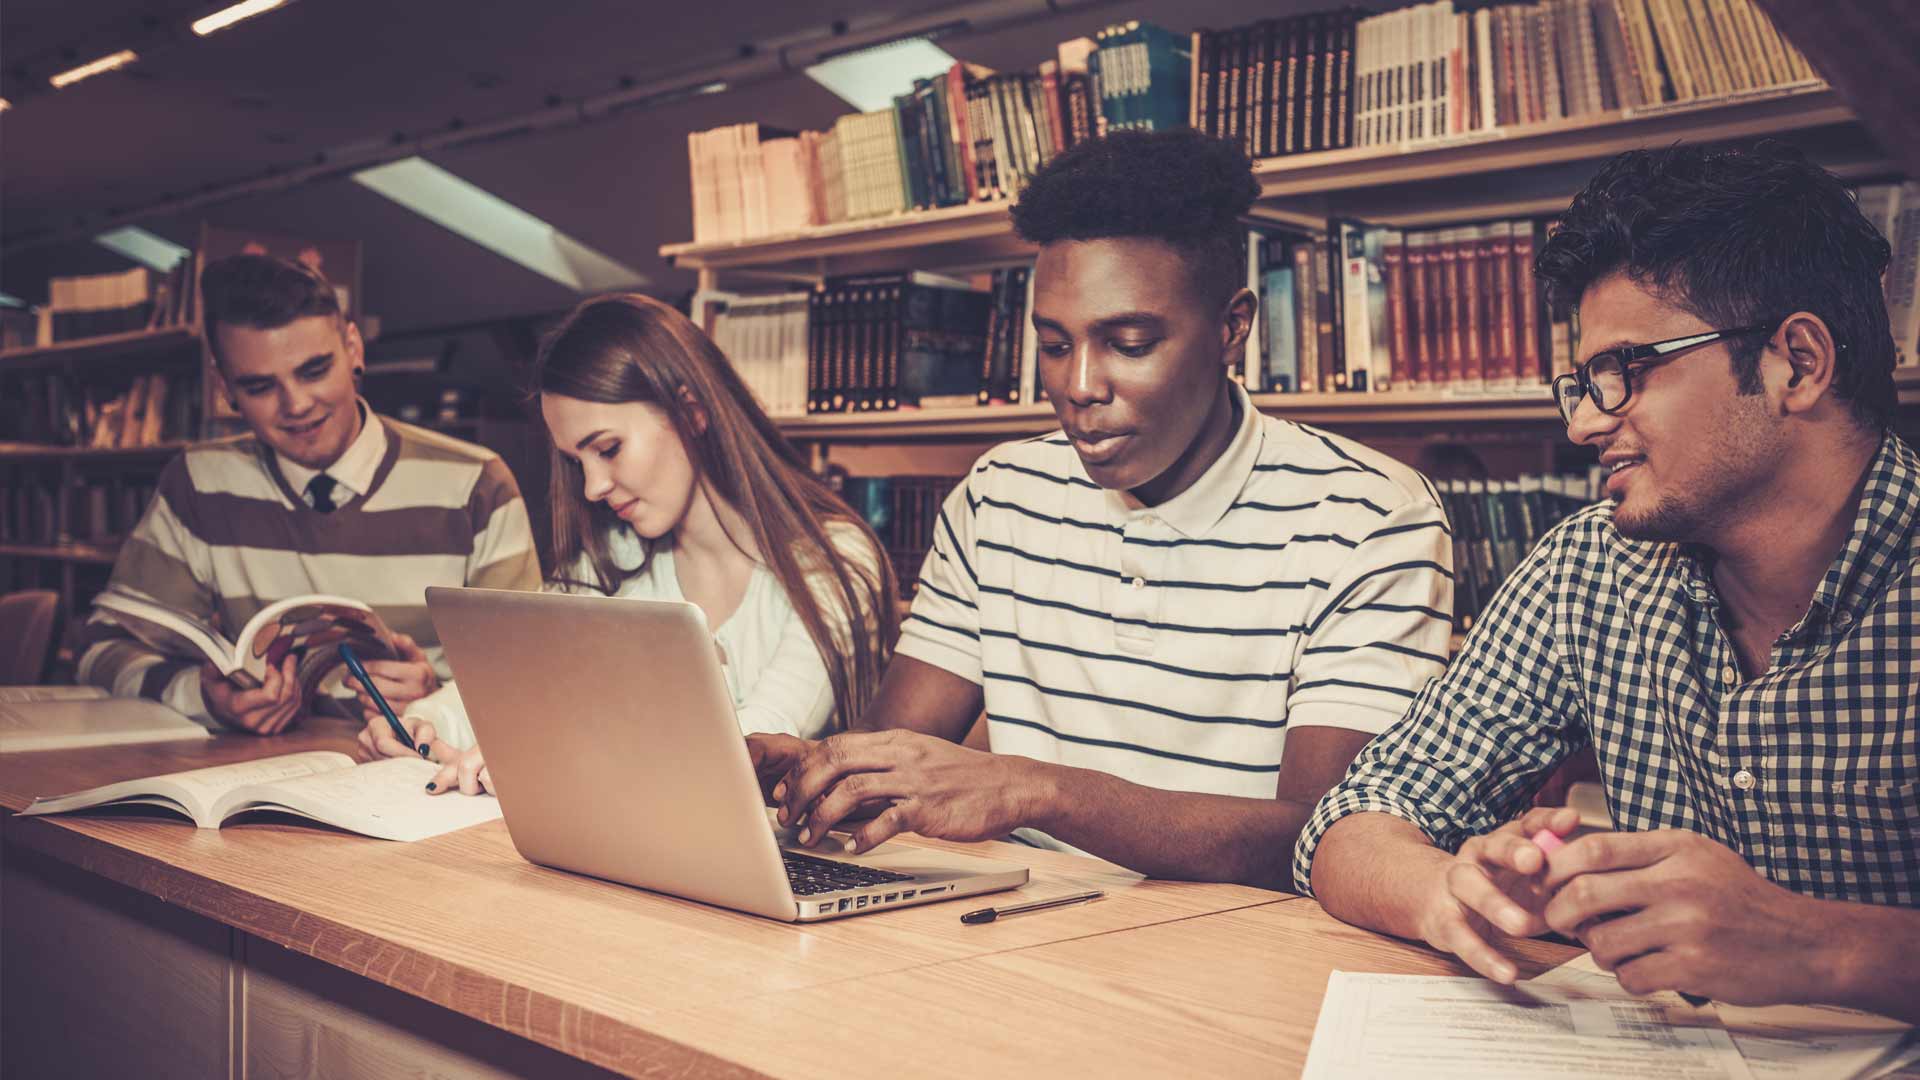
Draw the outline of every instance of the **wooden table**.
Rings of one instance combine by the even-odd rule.
[[[1333,922],[1312,901],[1245,887],[1147,881],[1100,861],[1006,845],[964,845],[1032,867],[1029,897],[1103,887],[1107,900],[983,926],[960,926],[961,904],[939,904],[808,926],[786,925],[535,866],[520,858],[500,822],[413,844],[394,844],[295,823],[237,823],[215,832],[147,816],[17,818],[7,814],[0,875],[0,1071],[8,1075],[351,1076],[433,1071],[463,1075],[878,1075],[1143,1074],[1292,1075],[1302,1064],[1329,970],[1459,972],[1450,960]],[[0,755],[0,808],[17,811],[35,795],[266,754],[347,746],[344,727],[261,740],[227,735],[209,743]],[[1523,956],[1544,966],[1570,950],[1524,942]]]

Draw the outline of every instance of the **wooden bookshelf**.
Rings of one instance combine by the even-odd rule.
[[[1256,407],[1266,413],[1309,424],[1407,424],[1475,422],[1558,423],[1558,413],[1545,387],[1525,391],[1477,394],[1415,391],[1371,393],[1267,393],[1252,395]],[[1026,436],[1052,430],[1059,425],[1051,405],[1044,403],[858,413],[829,413],[775,418],[783,433],[795,440],[858,440],[895,441]]]
[[[94,448],[59,446],[32,443],[0,442],[0,461],[55,461],[100,462],[146,461],[171,457],[193,444],[182,441],[173,441],[148,446],[125,448]]]
[[[1824,84],[1805,85],[1502,128],[1404,146],[1352,148],[1267,159],[1255,164],[1263,195],[1257,213],[1280,220],[1324,222],[1327,200],[1370,188],[1455,181],[1474,187],[1479,207],[1447,207],[1449,219],[1478,215],[1494,217],[1550,212],[1571,197],[1576,184],[1550,198],[1534,192],[1516,202],[1495,179],[1522,170],[1603,160],[1625,150],[1680,142],[1714,141],[1857,126],[1855,115]],[[660,255],[679,266],[701,272],[703,287],[713,287],[718,271],[755,271],[804,278],[899,268],[909,261],[918,269],[953,269],[1016,261],[1034,250],[1013,235],[1007,202],[995,201],[830,224],[786,234],[722,244],[679,243],[661,247]],[[1848,171],[1858,173],[1886,163],[1850,161]]]
[[[132,358],[145,358],[177,351],[198,356],[200,333],[198,326],[177,326],[154,330],[143,330],[61,342],[50,345],[0,350],[0,370],[65,365],[90,365]]]
[[[1501,392],[1392,391],[1377,393],[1267,393],[1252,395],[1261,412],[1312,425],[1407,427],[1472,424],[1533,425],[1554,430],[1561,422],[1547,387]],[[1050,404],[1030,404],[856,413],[827,413],[773,418],[787,438],[803,442],[824,441],[898,442],[1022,437],[1047,432],[1059,426]],[[1901,406],[1920,406],[1920,366],[1897,369],[1894,381]]]
[[[60,562],[111,566],[117,559],[119,545],[68,543],[54,545],[0,544],[0,556],[35,558]]]

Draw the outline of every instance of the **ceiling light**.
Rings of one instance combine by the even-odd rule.
[[[0,112],[6,111],[12,107],[10,102],[6,99],[0,97]]]
[[[188,249],[136,226],[125,226],[94,237],[95,242],[126,257],[162,273],[169,272],[190,253]]]
[[[139,58],[133,50],[122,50],[115,53],[52,76],[49,81],[56,88],[63,88],[95,75],[111,71],[135,62]]]
[[[7,293],[0,293],[0,307],[20,309],[28,308],[30,306],[24,301]]]
[[[282,6],[290,0],[244,0],[195,21],[190,26],[196,35],[206,36],[244,20]]]
[[[910,92],[916,79],[937,77],[950,70],[955,62],[953,57],[924,37],[913,37],[834,56],[806,68],[805,73],[816,82],[863,113],[891,107],[894,96]]]
[[[646,277],[560,232],[550,224],[422,158],[413,157],[356,172],[353,181],[458,234],[526,268],[578,292],[596,292],[645,284]]]

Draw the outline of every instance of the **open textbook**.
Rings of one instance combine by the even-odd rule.
[[[147,699],[115,698],[97,687],[61,686],[0,687],[0,752],[64,749],[175,740],[204,740],[212,736],[206,728],[173,710]]]
[[[393,758],[357,765],[346,754],[330,751],[308,751],[121,782],[66,795],[37,798],[21,816],[52,814],[104,806],[151,806],[185,815],[201,828],[217,828],[236,815],[256,810],[292,814],[376,838],[400,841],[420,840],[499,818],[498,802],[491,796],[433,796],[424,790],[440,766],[417,758]]]
[[[109,612],[114,622],[151,647],[170,656],[211,661],[222,674],[246,688],[258,687],[268,667],[278,668],[290,654],[296,658],[296,678],[308,698],[323,679],[339,666],[338,645],[349,642],[363,660],[395,657],[392,631],[367,604],[348,598],[315,594],[282,599],[260,610],[242,628],[234,641],[228,641],[214,625],[202,618],[158,602],[123,586],[111,586],[96,598],[96,606]]]

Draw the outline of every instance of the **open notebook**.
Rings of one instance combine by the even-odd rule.
[[[181,814],[202,828],[218,828],[233,816],[256,810],[292,814],[376,838],[400,841],[419,840],[500,818],[498,802],[491,796],[429,795],[424,786],[440,768],[435,763],[413,758],[397,758],[356,765],[348,755],[330,751],[308,751],[115,783],[67,795],[37,798],[21,815],[26,816],[68,812],[104,806],[150,806]]]

